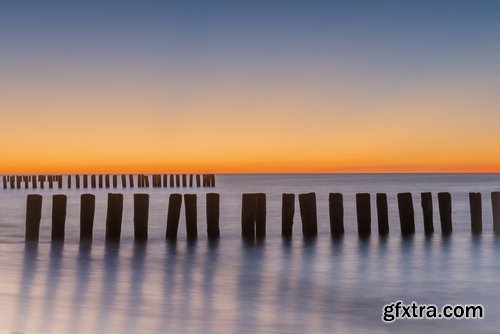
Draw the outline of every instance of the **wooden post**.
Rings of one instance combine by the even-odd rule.
[[[167,174],[163,174],[163,188],[167,188],[168,186],[168,176]]]
[[[412,199],[412,194],[408,192],[409,193],[399,193],[397,197],[398,197],[398,203],[400,222],[401,231],[402,235],[411,235],[415,233],[414,210]]]
[[[218,239],[220,236],[219,222],[220,208],[219,210],[220,202],[220,198],[219,194],[215,193],[206,193],[206,207],[207,227],[207,231],[208,239]]]
[[[175,183],[174,178],[175,176],[172,174],[170,174],[169,179],[170,180],[169,185],[171,188],[174,187]]]
[[[197,196],[194,194],[185,194],[184,196],[186,225],[187,237],[188,240],[196,240],[198,235],[197,230]]]
[[[356,196],[356,209],[357,213],[358,233],[359,237],[368,237],[371,233],[371,214],[370,193],[357,193]]]
[[[126,175],[124,174],[121,175],[121,180],[122,188],[127,188]]]
[[[433,221],[433,212],[432,193],[430,192],[423,192],[425,193],[421,193],[421,206],[423,211],[424,229],[426,235],[432,234],[434,232]]]
[[[387,235],[389,232],[388,209],[387,195],[384,193],[377,193],[376,196],[377,213],[378,229],[379,235]]]
[[[215,174],[212,174],[212,185],[211,183],[212,187],[214,187],[216,186],[215,179]]]
[[[439,211],[441,223],[442,234],[450,234],[452,231],[452,211],[451,194],[447,192],[439,192],[438,195]]]
[[[89,175],[85,174],[83,176],[83,188],[86,189],[88,188],[88,176]]]
[[[500,192],[492,192],[491,195],[492,212],[493,216],[493,228],[494,234],[500,234]]]
[[[38,242],[39,238],[39,230],[41,218],[42,208],[42,195],[28,195],[27,198],[26,216],[26,220],[25,241],[27,242],[31,241]]]
[[[110,193],[108,196],[108,203],[106,221],[106,241],[111,241],[115,242],[120,241],[123,210],[123,195]]]
[[[93,229],[95,210],[95,196],[91,194],[82,194],[80,204],[80,241],[91,241],[93,236]]]
[[[129,177],[129,186],[130,188],[134,188],[134,178],[132,174],[130,174]]]
[[[180,216],[182,201],[182,194],[171,194],[169,198],[169,204],[167,218],[166,239],[172,241],[176,240]]]
[[[308,237],[316,237],[318,232],[317,227],[317,216],[316,197],[315,193],[309,193],[305,194],[299,194],[299,202],[302,225],[303,236],[307,238]]]
[[[143,181],[142,176],[143,175],[139,174],[137,176],[137,182],[138,188],[143,188]]]
[[[144,241],[148,239],[148,229],[149,207],[149,194],[134,194],[134,237],[136,241]]]
[[[25,189],[28,189],[29,187],[29,181],[28,176],[23,176],[24,183],[25,185]],[[62,188],[62,184],[63,183],[59,182],[59,188]]]
[[[189,187],[193,187],[193,174],[189,174]]]
[[[255,224],[256,228],[255,229],[257,238],[264,238],[266,235],[266,210],[267,212],[266,203],[266,194],[264,193],[260,193],[256,194],[256,219]]]
[[[255,231],[256,209],[257,205],[256,204],[257,199],[255,194],[242,194],[242,214],[241,219],[242,217],[241,225],[242,223],[242,237],[246,239],[255,239]]]
[[[63,177],[62,175],[58,175],[58,188],[61,189],[63,188]]]
[[[295,209],[295,194],[286,194],[286,193],[282,195],[282,237],[291,237],[293,233],[293,228]]]
[[[185,187],[183,188],[187,187],[187,178],[186,174],[182,174],[182,187]]]
[[[52,229],[51,238],[52,242],[60,241],[64,241],[65,237],[65,222],[66,218],[67,196],[65,195],[53,195],[52,208]]]
[[[32,184],[32,188],[35,189],[37,189],[37,179],[36,175],[32,175],[32,179],[31,180]]]
[[[80,175],[76,175],[75,178],[75,184],[77,189],[81,188],[80,187]]]
[[[9,180],[10,184],[10,188],[13,189],[15,189],[15,177],[13,176],[11,176]]]
[[[113,175],[112,177],[113,181],[113,188],[117,188],[118,186],[118,177],[117,175]]]
[[[52,175],[48,175],[48,181],[49,189],[53,189],[53,179]],[[18,182],[17,186],[19,189],[20,185],[19,182]],[[19,181],[19,178],[17,178],[17,181]]]
[[[329,207],[330,227],[330,231],[332,236],[338,236],[344,234],[344,217],[343,196],[341,193],[329,193]]]
[[[99,188],[102,189],[103,187],[103,175],[101,174],[99,174],[98,179]]]
[[[110,177],[107,173],[105,176],[105,188],[110,188]]]
[[[3,189],[7,189],[7,178],[4,174],[3,177]]]
[[[201,187],[201,178],[199,174],[197,174],[196,177],[196,187],[199,187],[197,188]]]
[[[148,175],[144,175],[144,181],[145,187],[149,188],[150,186],[149,177]]]
[[[180,187],[180,176],[181,175],[177,174],[175,176],[176,183],[176,187]]]
[[[478,234],[482,233],[482,204],[481,193],[477,192],[478,193],[470,192],[469,195],[470,212],[471,220],[471,232],[474,234]]]
[[[46,181],[45,175],[39,175],[40,184],[40,188],[43,189],[44,189],[45,185],[45,181]]]
[[[93,174],[91,176],[91,186],[94,190],[97,187],[96,176],[97,175]]]

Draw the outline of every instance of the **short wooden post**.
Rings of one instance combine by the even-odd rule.
[[[41,218],[42,208],[42,195],[34,195],[32,194],[27,196],[26,219],[25,241],[27,242],[31,241],[38,242],[39,238],[39,231]]]
[[[97,183],[96,176],[97,175],[93,174],[91,176],[91,188],[95,189],[97,187]]]
[[[168,186],[168,176],[167,174],[163,174],[163,188],[167,188]]]
[[[134,178],[132,174],[130,174],[129,177],[129,186],[130,188],[134,188]]]
[[[201,187],[201,178],[199,174],[197,174],[196,177],[196,187],[199,187],[197,188]]]
[[[52,242],[60,241],[64,241],[65,237],[65,222],[66,218],[67,196],[65,195],[53,195],[52,206],[52,229],[51,238]]]
[[[469,195],[470,212],[471,220],[471,232],[474,234],[478,234],[482,233],[482,204],[481,193],[477,192],[470,192]]]
[[[255,231],[256,209],[257,205],[256,204],[257,199],[255,194],[242,194],[242,214],[241,218],[242,218],[241,222],[242,226],[242,237],[246,239],[255,239]]]
[[[105,177],[105,188],[110,188],[110,175],[106,174]]]
[[[184,196],[186,225],[187,237],[188,240],[196,240],[198,235],[197,228],[197,196],[194,194],[185,194]]]
[[[24,183],[25,185],[25,189],[28,189],[29,187],[29,180],[28,176],[23,176]],[[63,187],[62,186],[61,182],[60,184],[59,182],[59,188]]]
[[[170,174],[169,179],[169,185],[171,188],[175,186],[175,179],[174,181],[175,176],[172,174]]]
[[[264,193],[260,193],[256,194],[256,219],[255,224],[256,228],[255,229],[257,238],[264,238],[266,235],[266,217],[267,213],[266,202],[266,194]]]
[[[189,177],[189,187],[193,187],[193,174],[190,174]]]
[[[91,194],[82,194],[80,204],[80,241],[91,241],[93,236],[93,229],[95,210],[95,196]]]
[[[439,210],[441,225],[442,234],[450,234],[452,231],[452,209],[451,194],[448,192],[439,192],[438,195]]]
[[[216,186],[216,182],[214,181],[216,181],[215,176],[215,174],[212,174],[212,185],[211,183],[212,187],[215,187]]]
[[[183,188],[187,187],[187,178],[186,174],[182,174],[182,187],[185,187]]]
[[[121,175],[121,180],[122,188],[127,188],[127,186],[126,175],[124,174]]]
[[[177,174],[175,176],[176,183],[176,187],[180,187],[180,176],[181,175]]]
[[[101,173],[98,177],[99,188],[102,189],[103,187],[103,176]]]
[[[11,189],[15,189],[15,177],[13,176],[12,175],[9,179],[10,187]]]
[[[33,189],[37,189],[37,179],[36,175],[32,175],[31,181],[32,183],[32,187]]]
[[[110,193],[108,196],[108,203],[106,221],[106,241],[116,242],[120,240],[123,210],[123,195]]]
[[[304,194],[299,194],[299,202],[302,225],[303,237],[316,237],[318,232],[317,227],[317,216],[316,197],[315,193],[308,193]]]
[[[88,188],[88,176],[89,175],[85,174],[83,176],[83,188],[86,189]]]
[[[53,189],[53,179],[52,175],[48,175],[48,183],[49,189]],[[17,186],[18,189],[20,187],[20,183],[18,182]],[[19,180],[19,179],[17,176],[17,181],[20,181]]]
[[[143,179],[141,174],[138,174],[137,177],[137,182],[138,188],[143,188]]]
[[[425,193],[421,193],[421,206],[423,211],[424,231],[426,235],[432,234],[434,232],[433,219],[433,212],[432,193],[430,192],[423,192]]]
[[[182,201],[182,194],[171,194],[169,198],[169,202],[167,218],[166,239],[172,241],[176,240],[180,216]]]
[[[148,239],[148,230],[149,208],[149,194],[134,194],[134,237],[136,241],[144,241]]]
[[[493,219],[493,228],[494,234],[500,234],[500,192],[492,192],[491,195],[491,200]]]
[[[113,178],[113,188],[117,188],[118,186],[118,177],[117,175],[113,175],[112,180]]]
[[[329,193],[329,207],[330,227],[330,231],[332,236],[338,236],[344,234],[344,217],[343,196],[341,193]]]
[[[378,229],[379,235],[387,235],[389,232],[388,209],[388,207],[387,194],[383,193],[377,193],[376,195],[377,217],[378,225]]]
[[[43,175],[39,175],[40,188],[43,189],[44,189],[45,183],[45,176]]]
[[[282,195],[282,237],[291,237],[293,233],[293,228],[295,209],[295,194],[288,194],[286,193]]]
[[[402,235],[411,235],[415,233],[414,210],[412,198],[412,194],[408,192],[406,193],[399,193],[397,197],[398,197],[398,203],[400,223],[401,231]]]
[[[207,227],[207,231],[208,239],[218,239],[220,236],[219,222],[220,210],[219,205],[220,207],[220,198],[219,194],[215,193],[206,193],[206,209]]]
[[[359,237],[368,237],[371,233],[371,214],[370,193],[357,193],[356,196],[356,209],[357,213],[358,233]]]
[[[3,175],[3,189],[7,189],[7,179],[6,175]]]
[[[80,187],[80,175],[76,175],[75,178],[75,185],[78,190]]]
[[[63,177],[62,175],[58,175],[58,188],[61,189],[63,188]]]

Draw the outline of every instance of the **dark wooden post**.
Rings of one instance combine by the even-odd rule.
[[[103,187],[103,175],[101,174],[99,174],[98,179],[99,188],[102,189]]]
[[[410,235],[415,233],[414,210],[412,198],[412,194],[408,192],[409,193],[399,193],[397,197],[398,197],[398,203],[400,222],[401,231],[402,235]]]
[[[97,175],[93,174],[91,176],[91,186],[94,190],[97,187],[96,176]]]
[[[216,185],[215,178],[215,174],[212,174],[212,187],[215,187]]]
[[[134,194],[134,236],[136,241],[144,241],[148,239],[148,230],[149,208],[149,194]]]
[[[423,192],[425,193],[421,193],[421,206],[423,211],[424,229],[426,235],[431,234],[434,232],[433,220],[433,212],[432,193],[430,192]]]
[[[442,234],[450,234],[452,231],[452,211],[451,194],[447,192],[439,192],[438,195],[439,211],[441,223]]]
[[[295,209],[295,194],[286,194],[286,193],[282,195],[282,237],[291,237],[293,233],[293,228]]]
[[[80,175],[76,175],[75,178],[75,184],[77,189],[81,188],[80,187]]]
[[[215,193],[206,193],[206,207],[207,227],[207,231],[208,239],[218,239],[220,236],[219,222],[220,208],[219,209],[220,203],[220,198],[219,194]]]
[[[41,218],[42,208],[42,195],[27,195],[26,219],[25,242],[33,241],[38,242],[39,238],[39,231]]]
[[[144,175],[144,183],[145,187],[149,188],[150,186],[149,177],[148,175]]]
[[[194,194],[184,194],[185,212],[186,223],[187,239],[189,240],[196,240],[198,235],[197,228],[197,196]]]
[[[65,237],[65,222],[66,218],[67,196],[65,195],[53,195],[52,208],[52,229],[51,238],[52,242],[59,241],[64,241]]]
[[[167,188],[168,186],[168,176],[167,174],[163,174],[163,188]]]
[[[58,175],[58,188],[61,189],[63,188],[63,177],[62,175]]]
[[[32,179],[31,180],[32,184],[32,188],[35,189],[37,189],[37,179],[36,175],[32,175]]]
[[[176,187],[180,187],[180,176],[181,175],[177,174],[175,176],[176,183]]]
[[[186,174],[182,174],[182,187],[185,187],[183,188],[187,187],[187,178]]]
[[[110,176],[111,175],[107,174],[105,176],[105,188],[110,188]]]
[[[85,174],[83,176],[83,188],[86,189],[88,188],[88,176],[89,175]]]
[[[316,197],[315,193],[308,193],[304,194],[299,194],[299,202],[302,225],[303,237],[316,237],[318,232],[317,225],[317,216]]]
[[[112,180],[113,178],[113,188],[117,188],[118,186],[118,179],[117,175],[113,175]]]
[[[129,177],[129,186],[130,188],[134,188],[134,178],[132,174],[130,174]]]
[[[91,241],[93,236],[93,229],[95,210],[95,196],[91,194],[81,194],[80,211],[80,241]]]
[[[126,175],[124,174],[122,174],[121,177],[122,188],[127,188]]]
[[[48,175],[48,181],[49,189],[53,189],[53,179],[52,175]],[[17,184],[17,188],[21,187],[20,186],[20,183],[19,182]],[[20,181],[19,180],[19,179],[17,176],[17,181]]]
[[[106,221],[106,241],[111,241],[115,242],[120,240],[123,210],[123,195],[110,193],[108,196],[108,203]]]
[[[189,187],[193,187],[193,174],[190,174],[189,177]]]
[[[23,180],[25,185],[25,189],[28,189],[29,187],[29,183],[28,176],[23,176]],[[62,185],[63,184],[59,183],[61,189],[62,186]]]
[[[138,188],[143,188],[143,181],[142,176],[143,175],[139,174],[137,176],[137,184]]]
[[[246,239],[251,239],[255,238],[255,231],[256,209],[257,205],[256,204],[257,199],[255,194],[242,194],[242,219],[241,223],[242,225],[242,237]]]
[[[7,178],[4,174],[3,177],[3,189],[7,189]]]
[[[45,176],[43,175],[39,175],[40,187],[42,189],[44,189],[45,185]]]
[[[378,225],[378,229],[379,235],[387,235],[389,232],[388,210],[388,206],[387,195],[384,193],[377,193],[376,195],[377,217]]]
[[[477,192],[478,193],[470,192],[469,195],[470,212],[471,220],[471,232],[474,234],[478,234],[482,233],[482,206],[481,193]]]
[[[9,179],[10,187],[11,189],[15,189],[15,177],[13,176],[12,175]]]
[[[169,178],[170,182],[169,180],[169,185],[171,188],[175,186],[174,176],[175,177],[173,174],[170,174]]]
[[[331,235],[335,236],[344,235],[344,217],[343,196],[341,193],[329,193],[329,207],[330,227]]]
[[[182,194],[171,194],[169,198],[169,202],[167,218],[166,239],[171,240],[176,240],[180,216],[182,201]]]
[[[257,238],[264,238],[266,235],[266,217],[267,213],[266,202],[266,194],[264,193],[257,193],[256,196],[256,230],[255,228]]]
[[[370,193],[357,193],[356,196],[356,209],[357,213],[358,233],[359,237],[368,237],[371,233],[371,214]]]
[[[196,187],[199,187],[197,188],[201,187],[201,178],[199,174],[197,174],[196,177]]]
[[[493,216],[493,228],[494,234],[500,234],[500,192],[492,192],[491,195],[492,212]]]

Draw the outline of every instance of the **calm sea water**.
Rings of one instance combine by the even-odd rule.
[[[0,333],[412,333],[426,331],[462,333],[497,333],[500,326],[500,238],[495,238],[492,232],[490,192],[500,190],[500,175],[413,174],[359,175],[332,175],[218,175],[215,191],[221,193],[221,240],[213,243],[206,240],[204,212],[206,189],[150,189],[150,239],[146,245],[133,244],[133,193],[140,190],[118,189],[125,195],[122,241],[119,245],[104,245],[104,232],[107,190],[89,190],[96,195],[96,216],[93,245],[79,245],[79,190],[63,190],[68,196],[68,213],[65,245],[51,245],[50,240],[51,195],[61,190],[0,190]],[[484,304],[486,315],[484,320],[401,320],[388,325],[381,321],[382,305],[397,301],[438,304]],[[297,205],[293,239],[281,239],[281,193],[303,193],[313,191],[317,193],[319,237],[314,242],[302,239]],[[199,241],[187,243],[182,217],[177,244],[164,242],[168,194],[172,192],[198,193]],[[367,240],[357,239],[354,195],[358,192],[372,192],[372,209],[375,205],[374,193],[388,193],[391,232],[388,238],[378,238],[375,218],[372,223],[374,234]],[[240,235],[241,194],[245,192],[265,192],[268,197],[268,235],[265,241],[251,244],[242,241]],[[439,190],[452,192],[454,233],[449,237],[441,237],[438,213],[434,212],[436,234],[429,238],[424,238],[419,196],[422,191],[433,191],[435,209]],[[39,246],[25,246],[24,241],[24,219],[26,195],[35,192],[45,195]],[[413,238],[401,239],[396,198],[397,192],[413,192],[416,215],[416,233]],[[346,236],[339,241],[329,237],[328,195],[331,191],[344,193]],[[483,193],[483,236],[471,236],[468,197],[471,190]]]

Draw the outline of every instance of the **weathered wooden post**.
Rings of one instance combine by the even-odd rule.
[[[110,176],[111,175],[107,174],[105,176],[105,188],[110,188]]]
[[[197,228],[197,196],[194,194],[184,194],[185,212],[186,223],[187,239],[189,240],[196,240],[198,235]]]
[[[175,176],[172,174],[170,174],[169,178],[170,182],[169,180],[169,185],[172,189],[175,185],[175,179],[174,181]]]
[[[266,235],[266,217],[267,213],[266,202],[266,194],[264,193],[260,193],[256,194],[256,219],[255,223],[256,229],[255,228],[257,238],[264,238]]]
[[[98,179],[99,188],[102,189],[103,187],[103,175],[101,174],[99,174]]]
[[[44,189],[45,185],[45,181],[46,181],[45,175],[39,175],[40,187],[42,189]]]
[[[317,217],[316,196],[314,192],[311,193],[299,194],[299,202],[302,225],[303,236],[307,238],[312,237],[316,237],[318,232],[317,227]]]
[[[181,175],[177,174],[175,176],[176,183],[176,187],[180,187],[180,176]]]
[[[330,231],[332,236],[338,236],[344,234],[344,217],[343,196],[341,193],[329,193],[329,207],[330,227]]]
[[[167,218],[166,239],[172,241],[176,240],[180,216],[182,201],[182,194],[171,194],[169,198],[169,202]]]
[[[134,194],[134,237],[136,241],[146,241],[148,238],[148,230],[149,208],[149,194]]]
[[[130,188],[134,188],[134,178],[132,174],[130,174],[129,177],[129,186]]]
[[[33,241],[38,243],[39,237],[39,230],[41,218],[42,208],[42,195],[27,195],[26,220],[25,241],[28,242]]]
[[[110,241],[115,242],[120,241],[123,210],[123,195],[110,193],[108,196],[108,203],[106,221],[106,241],[108,242]]]
[[[293,233],[293,228],[295,209],[295,194],[286,194],[286,193],[282,195],[282,237],[291,237]]]
[[[88,176],[89,175],[85,174],[83,176],[83,188],[86,189],[88,188]]]
[[[36,175],[32,175],[31,181],[32,183],[32,187],[33,189],[37,189],[37,177]]]
[[[387,195],[384,193],[377,193],[376,195],[377,217],[378,225],[378,229],[379,235],[387,235],[389,232],[388,210],[388,206]]]
[[[212,187],[215,187],[216,185],[215,178],[215,174],[212,174]]]
[[[97,183],[96,176],[97,175],[93,174],[91,176],[91,186],[94,190],[97,186]]]
[[[246,239],[255,239],[255,231],[256,209],[257,205],[256,204],[257,199],[255,194],[242,194],[242,222],[241,220],[242,227],[242,237]]]
[[[52,242],[64,241],[65,237],[65,222],[66,218],[67,196],[65,195],[53,195],[52,208],[52,225],[51,238]]]
[[[53,189],[53,177],[52,175],[48,175],[48,183],[49,189]],[[18,182],[17,186],[18,189],[20,187],[20,183]],[[19,179],[17,176],[17,181],[20,181],[19,180]]]
[[[492,212],[493,216],[493,228],[494,234],[500,234],[500,192],[492,192],[491,195]]]
[[[121,182],[122,188],[127,188],[126,176],[127,175],[123,174],[121,176]]]
[[[6,175],[3,175],[3,189],[7,189],[7,179]]]
[[[62,175],[58,175],[58,188],[61,189],[63,188],[63,177]]]
[[[118,178],[116,174],[115,173],[112,177],[113,183],[113,188],[117,188],[118,186]]]
[[[206,207],[207,227],[207,231],[208,239],[218,239],[220,236],[219,222],[220,208],[220,198],[219,194],[215,193],[206,193]]]
[[[143,181],[142,176],[143,175],[139,174],[137,176],[137,184],[138,188],[143,188]]]
[[[471,232],[474,234],[478,234],[482,233],[482,204],[481,193],[477,192],[478,193],[470,192],[469,195],[470,212],[471,220]]]
[[[78,190],[80,187],[80,175],[76,175],[75,178],[75,185]]]
[[[28,189],[29,187],[29,181],[28,176],[23,176],[24,183],[25,185],[25,189]],[[61,182],[60,184],[59,182],[59,188],[63,187],[62,186]]]
[[[357,213],[358,233],[359,237],[368,237],[371,233],[371,214],[370,193],[357,193],[356,196],[356,209]]]
[[[91,194],[82,194],[80,204],[80,241],[91,241],[93,236],[93,229],[95,210],[95,196]]]
[[[189,174],[189,187],[193,187],[193,174]]]
[[[406,193],[400,193],[397,195],[398,199],[398,203],[400,222],[401,232],[403,236],[411,235],[415,233],[414,210],[412,198],[412,194],[408,192]]]
[[[425,193],[421,193],[421,206],[423,211],[424,231],[426,235],[432,234],[434,232],[433,219],[433,212],[432,193],[430,192],[423,192]]]
[[[183,188],[187,187],[187,178],[186,174],[182,174],[182,187],[185,187]]]
[[[167,188],[168,186],[168,176],[167,174],[163,174],[163,188]]]
[[[72,185],[71,174],[68,174],[67,177],[67,185],[68,189],[71,189]]]
[[[196,177],[196,187],[199,187],[197,188],[201,187],[201,178],[199,174],[197,174]]]
[[[438,195],[439,211],[441,223],[442,234],[450,234],[452,231],[452,211],[451,194],[448,192],[439,192]]]
[[[11,189],[15,189],[15,178],[16,177],[12,176],[9,178],[10,188]]]

